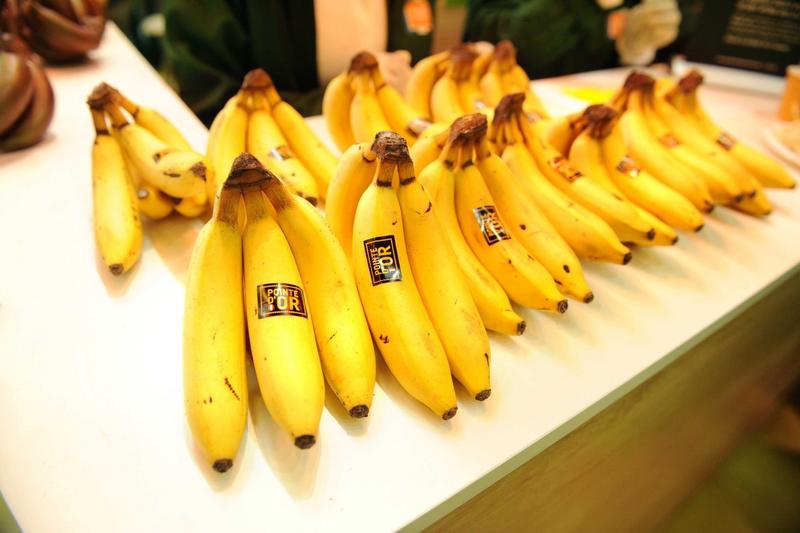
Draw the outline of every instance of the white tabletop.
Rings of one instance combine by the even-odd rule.
[[[0,477],[0,489],[24,531],[386,531],[427,525],[538,453],[674,360],[800,265],[800,190],[769,192],[776,212],[762,221],[718,208],[699,235],[682,234],[680,244],[670,249],[636,249],[630,266],[591,264],[585,270],[597,298],[590,306],[573,303],[564,317],[523,311],[530,327],[522,338],[493,336],[492,398],[479,405],[459,390],[460,412],[450,423],[440,421],[404,393],[380,362],[374,405],[367,421],[350,420],[333,398],[328,398],[317,445],[309,451],[298,451],[269,418],[251,378],[250,422],[233,470],[223,477],[209,470],[193,447],[182,408],[181,327],[186,266],[200,222],[175,218],[147,225],[141,262],[123,278],[110,278],[98,260],[92,234],[90,154],[93,132],[84,101],[93,85],[104,80],[119,87],[134,100],[158,109],[175,121],[196,147],[203,148],[207,131],[112,25],[101,47],[84,66],[48,68],[56,92],[57,110],[46,141],[30,150],[0,156]],[[778,106],[775,97],[708,89],[703,95],[712,113],[743,138],[755,140]],[[564,82],[619,85],[624,71],[608,71],[538,83],[547,102],[561,101],[557,90]]]

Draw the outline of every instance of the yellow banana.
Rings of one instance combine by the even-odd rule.
[[[136,194],[138,202],[139,211],[152,220],[160,220],[172,213],[175,204],[172,199],[154,187],[145,182],[140,182],[136,188]]]
[[[133,117],[136,123],[149,131],[166,143],[179,149],[183,150],[192,151],[192,147],[181,133],[172,123],[156,110],[135,104],[115,89],[115,100]]]
[[[405,138],[411,147],[431,124],[427,117],[420,116],[405,100],[400,93],[385,81],[378,66],[370,70],[376,89],[376,94],[382,110],[392,130]]]
[[[468,159],[467,164],[456,171],[455,184],[455,206],[459,224],[466,241],[480,261],[505,290],[512,300],[524,306],[540,310],[562,313],[566,312],[568,304],[557,288],[553,279],[543,266],[534,259],[519,242],[513,239],[482,180],[480,173],[472,162]]]
[[[304,285],[287,240],[270,212],[260,189],[266,179],[267,173],[255,157],[245,155],[237,159],[229,180],[241,179],[247,214],[247,222],[242,236],[244,271],[245,306],[252,358],[263,401],[274,420],[289,434],[298,448],[305,449],[315,444],[324,402],[324,382],[312,324],[313,315],[309,311]]]
[[[432,410],[435,414],[446,421],[457,413],[456,399],[446,354],[419,294],[406,250],[401,211],[391,183],[397,166],[386,154],[379,154],[380,160],[375,179],[360,198],[354,222],[353,253],[354,273],[359,293],[373,337],[392,374],[409,394]]]
[[[391,131],[391,128],[378,100],[374,83],[370,73],[372,68],[377,68],[377,62],[372,54],[362,53],[354,57],[350,67],[353,77],[352,83],[354,94],[350,109],[350,122],[356,142],[372,142],[379,131]]]
[[[706,138],[691,121],[687,120],[680,112],[669,104],[663,95],[654,94],[654,96],[648,103],[652,104],[652,109],[670,129],[674,136],[682,143],[687,145],[695,153],[707,158],[717,165],[734,178],[743,190],[745,195],[751,197],[755,195],[758,183],[738,161],[712,141]]]
[[[569,153],[570,162],[585,175],[585,179],[591,180],[611,193],[620,197],[626,198],[623,192],[612,181],[605,166],[601,147],[598,140],[592,138],[588,129],[577,135],[571,145]],[[678,240],[678,235],[672,228],[634,203],[631,205],[641,219],[651,226],[656,234],[650,244],[656,246],[665,246],[674,245]]]
[[[247,133],[247,150],[251,153],[271,172],[277,175],[299,195],[316,206],[319,195],[316,182],[312,175],[303,165],[288,145],[285,137],[270,112],[269,105],[264,94],[257,89],[253,89],[251,97],[252,104]]]
[[[478,310],[470,294],[466,279],[459,268],[454,253],[442,228],[430,197],[415,176],[412,162],[409,158],[398,165],[399,183],[398,198],[403,224],[404,236],[412,272],[427,312],[444,347],[452,374],[475,400],[483,401],[491,395],[490,380],[490,349],[489,340]]]
[[[517,92],[522,92],[526,95],[523,104],[523,109],[528,116],[536,120],[550,118],[543,103],[531,86],[531,81],[526,72],[515,62],[505,73],[501,73],[501,81],[505,90],[506,94]]]
[[[570,114],[541,120],[540,133],[543,139],[552,146],[561,154],[567,156],[571,144],[577,135],[576,122],[582,113]]]
[[[275,217],[289,244],[301,276],[313,325],[323,372],[331,388],[352,417],[367,417],[372,401],[376,370],[373,344],[358,294],[348,257],[322,216],[314,207],[289,192],[279,180],[269,177],[262,187],[275,212]]]
[[[669,149],[660,142],[652,133],[647,124],[644,114],[644,106],[642,102],[644,95],[642,91],[633,91],[628,95],[627,108],[620,119],[620,124],[625,142],[633,158],[641,164],[643,168],[660,181],[690,200],[695,207],[704,212],[711,212],[713,208],[713,201],[710,193],[704,182],[696,176],[671,154]]]
[[[796,184],[795,180],[789,174],[776,160],[738,140],[715,123],[699,103],[697,93],[697,88],[703,80],[702,76],[696,71],[692,71],[683,78],[679,84],[672,103],[710,139],[727,151],[736,159],[765,186],[780,188],[794,188]]]
[[[418,176],[427,165],[438,158],[449,135],[449,128],[444,128],[440,125],[434,123],[425,133],[411,148],[410,152],[415,168],[415,172]]]
[[[470,294],[466,279],[459,268],[454,253],[437,217],[431,198],[414,176],[414,167],[410,159],[399,164],[398,169],[400,184],[397,194],[403,221],[403,230],[412,271],[425,307],[442,342],[453,375],[475,400],[484,401],[491,393],[489,378],[490,351],[489,339],[477,308]]]
[[[207,169],[205,157],[194,152],[176,148],[167,144],[146,129],[134,123],[130,123],[114,103],[109,101],[106,105],[105,110],[111,118],[113,128],[119,132],[120,144],[144,180],[171,196],[182,198],[194,196],[204,191]]]
[[[349,258],[352,247],[352,235],[353,221],[358,203],[363,193],[372,181],[377,166],[375,154],[371,150],[369,143],[356,143],[346,150],[339,161],[337,168],[328,191],[325,214],[331,229]]]
[[[266,90],[267,98],[271,107],[273,117],[288,142],[289,146],[303,165],[311,174],[316,181],[317,189],[324,200],[337,163],[337,159],[317,136],[304,119],[293,107],[281,99],[274,84],[270,83]]]
[[[207,196],[204,191],[195,196],[182,199],[174,205],[174,209],[183,216],[189,218],[193,218],[201,216],[205,212],[208,205]]]
[[[248,399],[245,344],[245,323],[242,288],[242,243],[237,224],[241,193],[234,187],[222,187],[211,218],[199,233],[193,249],[188,272],[183,321],[183,364],[185,409],[193,436],[208,461],[217,472],[226,472],[233,464],[246,426]]]
[[[92,149],[93,221],[96,242],[103,262],[113,275],[120,275],[129,270],[136,262],[140,256],[143,237],[136,194],[128,172],[123,152],[115,138],[111,136],[108,130],[102,108],[97,109],[92,106],[91,113],[96,134]]]
[[[452,60],[445,74],[436,81],[431,92],[431,108],[433,120],[437,122],[449,124],[466,113],[460,102],[460,98],[457,80],[457,69],[465,67],[463,65]]]
[[[478,148],[476,158],[476,164],[490,193],[494,199],[500,212],[507,223],[512,237],[518,240],[532,256],[544,266],[553,278],[562,293],[579,301],[590,303],[594,297],[584,277],[582,267],[576,255],[545,216],[518,184],[520,179],[514,175],[501,159],[490,150]]]
[[[676,138],[665,123],[655,112],[650,105],[643,105],[642,112],[649,130],[661,145],[665,147],[678,163],[689,169],[705,183],[713,201],[723,205],[732,204],[743,201],[745,193],[740,183],[711,160],[695,152]]]
[[[502,159],[519,179],[520,194],[524,194],[536,204],[579,257],[591,260],[604,261],[624,265],[631,261],[632,255],[629,249],[622,244],[610,226],[591,212],[569,200],[542,175],[531,154],[522,142],[516,142],[505,146],[502,153]]]
[[[467,280],[469,289],[485,327],[490,330],[510,335],[521,335],[526,327],[526,323],[513,309],[507,295],[500,285],[472,252],[461,231],[455,211],[455,174],[453,169],[455,156],[448,146],[440,158],[427,165],[419,175],[419,179],[430,195],[438,214],[439,220],[455,255],[458,266]]]
[[[406,99],[411,107],[416,111],[418,115],[425,117],[432,117],[432,113],[430,105],[431,94],[434,84],[446,69],[446,65],[449,55],[449,51],[444,51],[425,58],[416,63],[412,71],[406,87]]]
[[[618,124],[614,124],[605,137],[600,140],[607,170],[612,180],[625,194],[633,202],[671,226],[682,230],[699,231],[704,225],[702,214],[684,197],[662,183],[640,168],[636,161],[629,156],[623,140],[622,132]]]
[[[615,231],[621,241],[649,245],[655,237],[655,229],[641,219],[631,205],[624,197],[610,193],[590,180],[583,179],[584,175],[571,164],[568,159],[543,140],[537,129],[534,127],[529,130],[534,134],[524,139],[543,175],[564,194],[601,218]]]
[[[234,159],[240,154],[246,151],[248,121],[247,98],[241,91],[229,99],[223,108],[216,116],[210,127],[206,151],[210,168],[214,170],[207,175],[206,193],[209,200],[212,204],[221,185],[221,184],[229,173]]]
[[[351,103],[354,97],[351,87],[351,76],[347,71],[333,78],[326,87],[322,103],[322,109],[328,131],[339,150],[343,152],[350,146],[356,142],[354,134],[350,124],[350,113]]]

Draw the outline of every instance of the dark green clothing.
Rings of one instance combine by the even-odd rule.
[[[491,42],[507,39],[511,40],[517,48],[517,61],[533,79],[619,66],[614,41],[607,36],[606,20],[609,12],[600,8],[595,0],[468,0],[469,11],[464,33],[464,41],[485,40]],[[699,0],[680,0],[678,4],[683,16],[681,34],[686,28],[695,29],[692,25],[697,16]],[[629,7],[639,3],[635,0],[626,0],[623,5]]]
[[[505,39],[511,40],[517,48],[517,62],[534,78],[549,77],[568,73],[606,68],[617,65],[617,55],[613,42],[606,34],[606,19],[608,12],[601,9],[594,0],[468,0],[469,11],[463,39],[472,41],[483,40],[494,42]]]
[[[180,95],[203,121],[209,124],[226,100],[237,91],[246,72],[260,66],[269,73],[284,99],[305,115],[318,114],[321,108],[322,90],[317,74],[315,17],[313,0],[162,0],[166,22],[164,73],[176,86]],[[416,61],[429,53],[432,37],[407,33],[402,12],[403,0],[387,0],[388,35],[387,50],[408,49]]]

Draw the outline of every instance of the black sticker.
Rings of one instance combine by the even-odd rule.
[[[399,263],[395,241],[393,235],[388,235],[374,238],[364,241],[364,247],[367,261],[373,285],[391,282],[402,281],[402,276],[401,267]]]
[[[257,286],[258,301],[258,319],[274,316],[290,315],[307,318],[307,312],[302,288],[296,285],[287,283],[268,283]]]
[[[495,206],[490,205],[473,208],[473,213],[478,223],[480,229],[488,245],[492,245],[502,240],[511,239],[504,227],[496,212]]]

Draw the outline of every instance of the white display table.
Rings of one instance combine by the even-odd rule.
[[[797,274],[800,263],[800,190],[769,192],[776,212],[763,221],[718,208],[698,235],[681,234],[679,245],[668,249],[636,249],[630,266],[588,264],[585,270],[597,299],[589,306],[571,302],[567,315],[555,316],[523,311],[529,327],[522,338],[493,336],[492,397],[484,403],[473,402],[459,389],[460,412],[449,424],[437,419],[405,393],[380,361],[373,407],[367,420],[351,420],[329,393],[316,447],[299,451],[271,420],[251,379],[250,422],[233,470],[222,477],[207,468],[192,443],[183,412],[181,357],[183,298],[187,264],[200,222],[176,217],[145,225],[145,243],[140,263],[126,276],[112,279],[98,259],[93,238],[90,157],[93,129],[84,101],[94,85],[106,80],[136,101],[162,111],[177,124],[196,148],[204,148],[207,130],[111,24],[102,46],[85,65],[47,68],[56,91],[56,113],[46,140],[30,150],[0,156],[0,447],[0,489],[23,531],[385,531],[426,527],[541,452],[679,358],[754,301],[772,285]],[[712,114],[735,133],[758,144],[761,129],[774,117],[776,97],[706,88],[702,95]],[[538,82],[546,101],[553,103],[562,84],[619,85],[625,72],[617,70]]]

